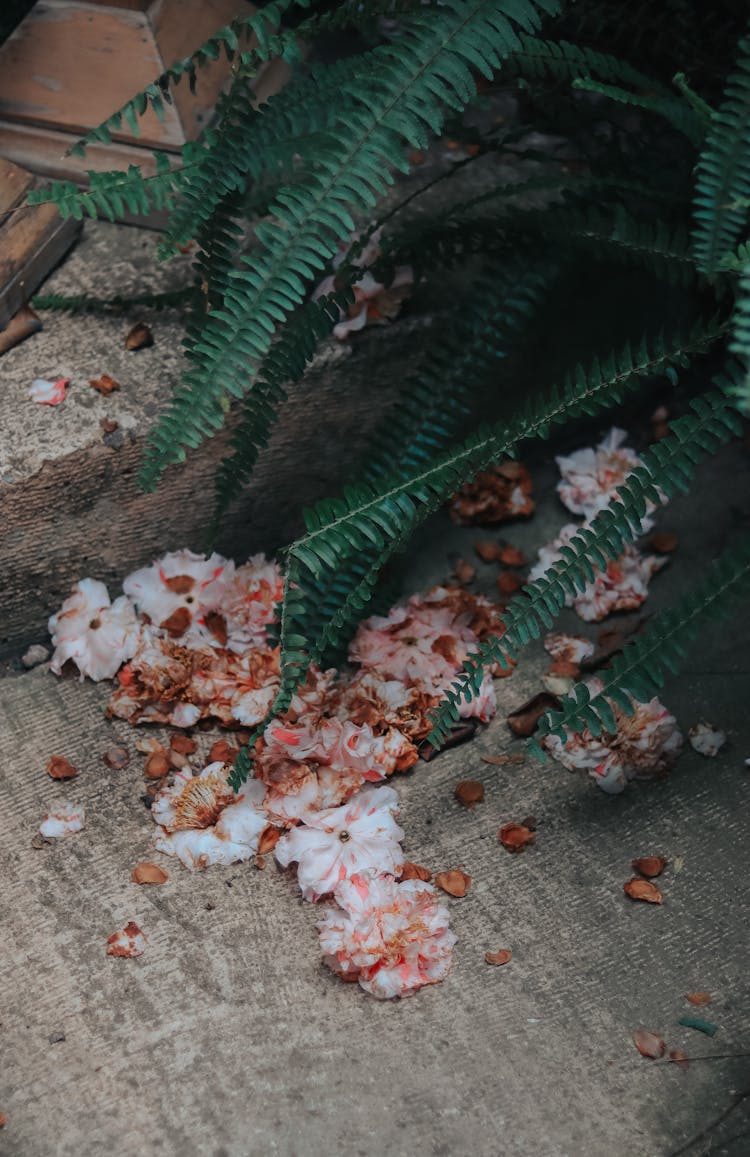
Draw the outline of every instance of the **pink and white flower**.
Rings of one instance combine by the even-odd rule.
[[[567,598],[566,605],[572,606],[583,620],[589,622],[599,622],[613,612],[638,609],[647,598],[650,579],[669,561],[664,557],[643,555],[635,545],[628,543],[619,558],[609,561],[605,569],[597,571],[594,582],[586,586],[583,592]],[[574,524],[567,524],[554,541],[540,549],[538,562],[529,572],[529,581],[533,581],[540,577],[562,558],[561,548],[568,544],[580,528]]]
[[[674,718],[656,697],[644,704],[632,698],[633,714],[628,716],[611,698],[607,700],[615,716],[616,731],[594,736],[588,728],[575,735],[566,728],[566,740],[550,734],[544,737],[543,746],[569,770],[586,770],[600,788],[611,795],[621,793],[629,781],[635,778],[654,778],[665,774],[673,764],[683,745],[683,737]],[[587,685],[592,698],[602,690],[602,681],[593,678]]]
[[[50,810],[45,816],[39,830],[41,835],[46,838],[57,838],[76,833],[82,830],[85,824],[85,814],[84,807],[67,801],[63,801],[55,805],[54,809]]]
[[[400,266],[396,268],[393,280],[389,285],[378,282],[367,269],[380,257],[380,242],[381,230],[376,230],[354,262],[354,266],[366,270],[353,286],[354,302],[349,308],[348,316],[342,315],[342,319],[333,329],[334,337],[343,341],[351,334],[373,324],[386,324],[397,316],[403,301],[410,291],[414,278],[412,266]],[[335,274],[321,280],[313,295],[313,301],[336,291],[337,286]],[[350,243],[341,248],[332,262],[333,268],[338,269],[344,263],[350,248]]]
[[[55,650],[49,666],[54,673],[60,674],[64,663],[71,659],[83,677],[87,676],[96,681],[113,678],[120,666],[134,655],[138,644],[138,628],[132,604],[124,595],[111,604],[106,585],[94,579],[84,579],[74,584],[60,611],[49,619],[49,628]]]
[[[342,881],[368,872],[398,874],[403,864],[403,855],[400,843],[404,834],[393,818],[398,809],[398,797],[390,787],[365,788],[356,794],[343,806],[305,814],[303,824],[295,827],[276,844],[276,858],[284,868],[293,862],[298,862],[298,879],[304,899],[314,901],[331,892]]]
[[[167,854],[174,855],[189,869],[201,869],[214,864],[227,865],[249,859],[257,852],[259,836],[269,821],[262,806],[264,793],[263,785],[255,780],[248,781],[236,795],[229,785],[227,769],[223,763],[213,762],[195,776],[188,769],[177,773],[173,784],[163,789],[154,798],[151,813],[159,828],[152,841],[155,848]]]
[[[557,486],[558,493],[564,505],[572,512],[590,519],[601,510],[608,506],[620,487],[632,471],[641,464],[641,460],[633,450],[623,445],[627,435],[626,431],[614,427],[596,448],[585,448],[566,456],[560,456],[555,459],[562,477]]]
[[[381,999],[410,995],[422,986],[444,980],[450,970],[455,936],[450,929],[448,911],[441,905],[435,888],[418,880],[396,883],[392,876],[355,876],[338,884],[335,893],[337,907],[328,908],[319,924],[320,942],[326,964],[345,979],[357,979],[364,990]]]

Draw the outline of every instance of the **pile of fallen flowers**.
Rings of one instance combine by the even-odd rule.
[[[362,623],[351,642],[346,671],[311,669],[285,714],[267,724],[253,751],[254,776],[235,793],[228,782],[233,749],[221,742],[212,749],[218,756],[195,775],[186,758],[177,771],[153,739],[138,744],[160,763],[153,791],[154,847],[192,869],[249,860],[272,850],[281,866],[297,865],[297,879],[305,901],[330,900],[318,924],[324,961],[337,974],[381,998],[407,995],[448,975],[455,938],[436,889],[404,857],[396,791],[384,781],[415,766],[429,727],[428,715],[484,638],[503,633],[502,608],[460,586],[438,586]],[[212,720],[237,730],[257,727],[268,717],[279,683],[279,649],[268,637],[284,587],[280,568],[260,554],[241,566],[214,553],[209,558],[181,549],[129,575],[113,603],[103,582],[82,578],[50,623],[54,652],[50,666],[57,675],[70,662],[84,678],[115,681],[108,712],[135,725],[151,723],[186,729]],[[544,739],[548,750],[567,767],[587,770],[604,790],[620,791],[631,777],[661,774],[673,761],[683,742],[673,718],[656,698],[627,716],[614,704],[618,732]],[[600,446],[560,460],[559,496],[571,511],[589,519],[610,500],[638,460],[615,429]],[[599,621],[612,610],[640,606],[660,561],[630,547],[573,603],[582,619]],[[550,635],[546,642],[558,674],[575,672],[593,644],[573,636]],[[487,671],[478,696],[460,709],[463,717],[487,722],[497,710],[493,672]],[[83,828],[83,809],[65,803],[44,820],[42,835],[57,836]],[[473,486],[500,486],[504,500],[521,484],[528,514],[533,507],[529,475],[505,472],[480,477]],[[113,938],[112,955],[138,955],[145,941],[135,926]],[[572,526],[541,552],[532,576],[550,566]],[[481,496],[466,489],[452,511],[488,506]]]

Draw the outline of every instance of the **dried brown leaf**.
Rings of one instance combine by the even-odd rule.
[[[423,882],[429,882],[432,878],[432,872],[427,868],[412,862],[406,861],[403,866],[400,878],[402,880],[418,879]]]
[[[633,1042],[641,1055],[649,1059],[657,1059],[662,1057],[666,1050],[666,1045],[662,1037],[655,1033],[644,1030],[638,1030],[632,1033]]]
[[[120,389],[120,385],[115,379],[104,373],[100,378],[89,380],[90,386],[105,397],[115,391]]]
[[[525,565],[526,559],[522,551],[511,545],[506,545],[501,548],[499,555],[499,561],[504,565],[511,567],[521,567]]]
[[[700,1007],[710,1004],[712,1000],[712,994],[709,992],[696,992],[684,994],[686,998],[692,1005]]]
[[[128,766],[130,759],[130,753],[126,747],[117,745],[113,745],[104,752],[102,758],[105,764],[113,770],[121,770]]]
[[[673,533],[659,532],[652,535],[649,544],[652,549],[660,554],[673,553],[677,548],[679,540],[677,535]]]
[[[536,729],[539,719],[549,709],[560,710],[561,702],[559,698],[546,691],[538,694],[533,697],[516,710],[507,716],[507,723],[512,732],[519,737],[526,738],[530,737]]]
[[[529,845],[533,845],[535,841],[535,833],[524,824],[516,823],[510,823],[503,826],[498,833],[499,842],[511,853],[521,853]]]
[[[145,885],[147,884],[158,885],[165,883],[168,878],[168,873],[158,865],[150,862],[140,862],[133,867],[131,874],[131,880],[138,885]]]
[[[64,757],[57,755],[52,755],[48,761],[46,768],[47,774],[52,778],[56,780],[64,780],[71,779],[78,774],[77,769]]]
[[[625,893],[629,898],[635,901],[642,901],[654,904],[661,904],[663,899],[660,891],[656,885],[645,879],[639,877],[635,877],[623,885]]]
[[[186,735],[179,733],[173,733],[170,738],[170,745],[173,750],[178,752],[183,755],[189,755],[194,753],[197,748],[197,741]]]
[[[149,326],[141,322],[135,324],[130,330],[125,338],[125,349],[131,351],[149,347],[154,344],[153,334]]]
[[[512,951],[509,949],[501,949],[494,952],[489,951],[485,953],[485,959],[486,963],[497,966],[501,966],[506,964],[512,959]]]
[[[650,879],[658,877],[663,871],[666,866],[667,862],[666,858],[659,856],[650,856],[634,859],[632,862],[632,868],[642,876]]]
[[[523,585],[523,581],[520,576],[513,571],[503,571],[498,577],[497,584],[500,594],[505,596],[515,594]]]
[[[442,890],[453,897],[460,898],[465,896],[471,884],[471,877],[460,869],[452,869],[435,874],[435,884]]]
[[[224,763],[233,762],[239,752],[239,748],[231,744],[225,739],[218,739],[212,746],[209,753],[209,762],[222,762]]]
[[[454,797],[465,807],[472,808],[478,803],[483,801],[485,793],[484,787],[480,782],[472,780],[458,782],[454,790]]]
[[[473,544],[475,552],[483,561],[487,563],[500,560],[503,547],[499,543],[488,540],[479,540]]]

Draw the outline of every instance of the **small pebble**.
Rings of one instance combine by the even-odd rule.
[[[49,1043],[52,1044],[63,1042],[67,1039],[64,1031],[58,1030],[49,1034],[48,1039]]]
[[[32,644],[26,651],[22,657],[21,662],[26,669],[31,669],[46,661],[49,657],[49,652],[48,648],[40,644]]]

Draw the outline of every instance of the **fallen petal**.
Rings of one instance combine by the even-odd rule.
[[[99,378],[89,380],[90,386],[105,397],[115,391],[120,389],[120,385],[117,381],[105,373]]]
[[[109,956],[132,958],[143,954],[147,943],[145,935],[134,921],[130,921],[120,930],[108,937],[106,952]]]
[[[189,736],[179,733],[175,733],[170,738],[170,745],[172,750],[184,755],[193,754],[197,748],[197,742]]]
[[[689,741],[694,750],[706,757],[715,757],[726,742],[727,736],[722,730],[707,722],[701,721],[689,729],[688,734]]]
[[[45,838],[56,838],[71,834],[75,834],[83,829],[85,821],[84,807],[67,802],[60,802],[54,810],[46,814],[38,832]]]
[[[408,880],[417,879],[423,882],[429,882],[432,878],[432,872],[427,868],[408,861],[404,863],[400,876],[400,880]]]
[[[30,399],[39,404],[56,405],[61,403],[65,400],[67,387],[70,383],[70,378],[60,378],[53,382],[45,379],[35,379],[29,388],[28,393]]]

